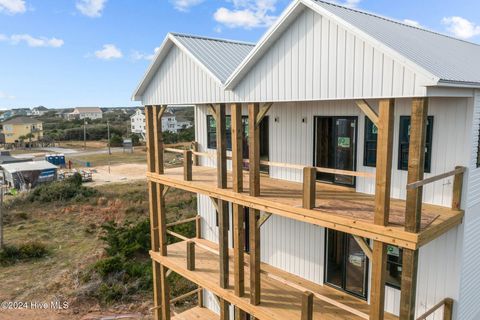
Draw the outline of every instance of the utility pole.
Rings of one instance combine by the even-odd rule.
[[[109,155],[113,154],[111,152],[111,147],[110,132],[109,120],[107,120],[107,128],[108,144],[108,151]]]
[[[84,150],[86,150],[86,127],[87,121],[86,123],[86,118],[84,118]]]

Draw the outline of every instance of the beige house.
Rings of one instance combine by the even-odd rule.
[[[71,120],[74,119],[89,119],[93,120],[97,119],[101,119],[103,118],[103,114],[102,110],[98,107],[76,107],[73,112],[67,114],[67,119]]]
[[[3,127],[3,132],[5,136],[5,143],[9,144],[12,143],[16,143],[20,141],[22,137],[27,138],[26,140],[30,140],[28,139],[29,134],[32,134],[31,141],[36,141],[40,140],[43,136],[43,126],[42,122],[36,119],[28,117],[17,117],[8,120],[2,123]]]

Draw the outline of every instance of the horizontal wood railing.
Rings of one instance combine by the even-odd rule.
[[[407,190],[410,189],[416,189],[424,186],[431,183],[445,179],[449,177],[454,176],[453,190],[452,205],[452,209],[460,210],[461,199],[463,187],[463,179],[465,171],[466,173],[466,168],[461,166],[457,166],[454,170],[441,174],[418,181],[406,185]]]
[[[441,308],[442,307],[444,308],[443,313],[443,320],[452,320],[453,312],[453,303],[454,303],[453,299],[449,298],[446,298],[434,306],[429,310],[421,316],[416,319],[419,320],[425,320],[431,315]]]

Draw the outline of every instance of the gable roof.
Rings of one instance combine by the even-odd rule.
[[[255,44],[246,42],[214,38],[204,37],[175,33],[169,33],[166,37],[160,48],[157,52],[154,59],[134,93],[133,100],[138,100],[146,89],[150,81],[153,77],[172,46],[176,45],[194,60],[218,82],[224,84],[230,75],[245,58],[255,46]]]
[[[84,113],[103,113],[101,109],[98,107],[76,107],[73,112]]]
[[[20,116],[21,117],[18,117],[12,118],[3,122],[2,124],[34,124],[41,123],[41,121],[33,118]]]

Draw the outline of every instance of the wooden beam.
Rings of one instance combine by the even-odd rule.
[[[354,235],[353,236],[354,240],[355,240],[367,257],[371,260],[373,259],[373,253],[371,248],[368,244],[365,238]]]
[[[313,306],[314,294],[311,292],[309,292],[308,291],[303,293],[302,298],[301,319],[302,320],[312,320],[313,318]]]
[[[214,118],[216,120],[217,120],[217,116],[216,109],[214,106],[215,105],[209,104],[208,107],[209,111]]]
[[[260,227],[273,215],[270,213],[262,213],[259,220],[258,221],[258,228],[262,228]]]
[[[444,301],[444,308],[443,319],[446,320],[452,320],[453,318],[453,306],[454,300],[450,298],[446,298]]]
[[[303,170],[303,208],[307,209],[311,209],[315,208],[316,196],[316,169],[312,167],[305,167]]]
[[[219,297],[220,315],[220,319],[223,320],[229,320],[230,318],[229,305],[230,305],[228,301],[220,298]]]
[[[219,212],[218,210],[219,233],[219,239],[220,257],[219,255],[220,263],[220,287],[225,288],[229,288],[229,265],[228,260],[229,258],[228,241],[229,213],[228,202],[222,200],[218,200],[219,206],[218,204]]]
[[[220,188],[227,188],[227,158],[226,151],[226,111],[225,104],[220,104],[216,106],[217,121],[216,122],[216,133],[217,161],[216,165],[217,171],[217,186]]]
[[[157,119],[160,120],[161,120],[161,119],[163,116],[167,108],[168,107],[164,105],[163,107],[162,105],[157,116]]]
[[[256,305],[260,304],[261,296],[260,259],[260,229],[258,226],[259,210],[251,208],[249,210],[249,226],[250,262],[250,300],[251,304]],[[250,177],[249,182],[249,190],[250,196],[254,196],[256,197],[260,195],[260,143],[258,126],[253,125],[249,125],[249,173]],[[248,104],[249,119],[249,123],[252,124],[256,123],[256,120],[259,113],[259,104]]]
[[[164,174],[164,154],[163,137],[162,133],[161,114],[163,114],[165,107],[157,106],[153,106],[153,120],[152,118],[154,134],[153,139],[154,139],[155,159],[155,172],[159,174]]]
[[[259,111],[259,112],[256,119],[255,125],[258,127],[270,109],[273,104],[274,103],[266,103],[268,104],[264,104]]]
[[[212,197],[210,197],[210,199],[214,207],[218,214],[219,211],[218,202],[218,200]]]
[[[192,153],[197,152],[198,152],[199,148],[198,146],[198,142],[194,141],[192,144],[191,149]],[[198,166],[199,164],[199,157],[198,155],[194,155],[193,158],[193,166]]]
[[[373,108],[368,104],[366,100],[357,100],[356,103],[357,105],[373,123],[378,127],[379,123],[380,122],[379,117]]]
[[[202,235],[201,230],[202,230],[201,225],[201,217],[199,214],[197,217],[196,215],[196,220],[195,224],[196,230],[196,237],[197,239],[201,239],[201,233]]]
[[[232,151],[232,181],[233,191],[238,192],[243,192],[243,137],[242,114],[242,104],[231,104],[231,129]]]
[[[196,270],[195,269],[195,242],[190,240],[186,242],[187,250],[187,270],[192,271]]]
[[[458,167],[457,165],[456,170],[462,170],[461,172],[457,172],[454,177],[453,187],[452,202],[452,209],[460,210],[461,206],[462,195],[463,187],[464,173],[466,169],[465,167]]]
[[[417,277],[418,263],[418,250],[403,249],[401,287],[400,314],[400,320],[415,320],[416,292]]]
[[[376,176],[375,203],[375,207],[374,222],[376,225],[387,226],[389,222],[391,180],[393,145],[394,121],[394,99],[382,100],[379,103],[379,115],[377,119],[378,134],[377,149]],[[370,311],[371,319],[384,320],[386,268],[387,251],[386,244],[379,241],[374,241],[372,254],[371,258],[372,262],[372,279],[370,295],[371,313]]]
[[[187,181],[192,181],[192,151],[190,150],[184,150],[183,154],[184,158],[184,164],[183,162],[184,168],[184,180]]]
[[[164,186],[163,193],[163,197],[165,197],[170,190],[170,186]]]
[[[244,207],[237,204],[232,204],[233,213],[234,243],[234,290],[236,295],[240,297],[244,296],[245,292],[244,259],[244,248],[245,244],[244,233]]]
[[[418,181],[413,183],[407,184],[407,189],[413,189],[417,188],[421,186],[425,186],[427,184],[441,180],[447,178],[451,176],[457,176],[458,174],[462,174],[467,171],[465,167],[457,166],[454,170],[444,173]]]

